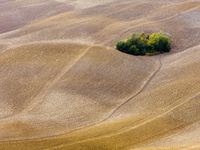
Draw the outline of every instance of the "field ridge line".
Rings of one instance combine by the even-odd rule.
[[[19,114],[23,113],[26,113],[30,111],[36,106],[42,102],[42,97],[43,99],[46,95],[49,89],[50,89],[65,75],[73,66],[77,64],[77,63],[82,57],[86,55],[86,53],[93,47],[91,46],[87,48],[86,47],[85,51],[76,58],[75,61],[72,62],[71,65],[67,65],[61,69],[61,71],[57,74],[53,80],[47,82],[45,86],[40,91],[33,99],[35,99],[34,103],[30,104],[31,105],[27,107]]]

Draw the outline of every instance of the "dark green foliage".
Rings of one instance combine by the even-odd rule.
[[[138,55],[144,55],[148,54],[148,55],[161,53],[165,52],[169,52],[171,48],[171,45],[170,40],[168,36],[162,33],[159,33],[147,34],[141,33],[143,34],[134,34],[129,38],[125,40],[117,42],[116,48],[121,51],[129,54]]]
[[[117,47],[118,50],[126,52],[124,51],[128,51],[129,48],[127,44],[125,43],[127,42],[121,41],[119,42],[118,42],[116,47]]]
[[[154,33],[149,36],[148,45],[149,45],[154,49],[162,53],[163,52],[169,52],[171,48],[170,44],[169,37],[161,33]]]

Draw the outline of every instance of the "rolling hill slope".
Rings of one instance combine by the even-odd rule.
[[[0,19],[1,23],[0,29],[0,150],[56,150],[162,150],[196,150],[200,149],[199,142],[200,124],[200,58],[200,0],[129,0],[125,1],[115,0],[102,1],[64,0],[51,0],[47,1],[41,0],[10,0],[6,1],[2,0],[0,4]],[[158,32],[163,31],[170,35],[173,40],[173,47],[172,52],[158,56],[150,56],[138,57],[129,55],[116,51],[114,46],[117,41],[135,32]]]

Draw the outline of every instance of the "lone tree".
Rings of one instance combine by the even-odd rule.
[[[130,37],[117,43],[116,48],[120,51],[130,54],[135,55],[149,55],[161,53],[168,52],[171,50],[171,42],[169,37],[165,34],[161,33],[157,33],[147,34],[142,33],[140,34],[134,34]]]

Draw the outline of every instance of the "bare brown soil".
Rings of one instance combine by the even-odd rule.
[[[128,0],[124,1],[116,0],[104,0],[100,1],[94,0],[48,0],[0,0],[0,7],[0,139],[0,150],[35,150],[61,149],[66,150],[184,150],[200,150],[200,76],[200,0]],[[138,57],[124,54],[115,50],[115,42],[135,32],[158,32],[160,31],[169,34],[174,42],[172,52],[158,56],[151,56]]]

